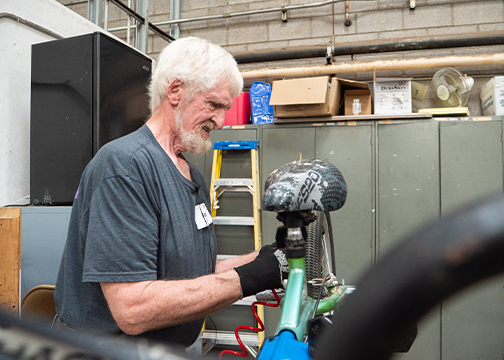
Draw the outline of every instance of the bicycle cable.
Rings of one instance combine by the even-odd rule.
[[[331,251],[331,259],[332,271],[335,276],[337,276],[336,269],[335,251],[333,233],[331,220],[329,211],[326,211],[325,214],[326,222],[328,226],[328,230],[330,243]]]
[[[317,299],[315,304],[314,309],[313,318],[315,317],[317,313],[317,309],[323,292],[326,281],[330,279],[331,277],[330,275],[326,275],[323,279]]]
[[[239,345],[243,353],[238,351],[230,350],[224,350],[219,353],[219,359],[225,354],[229,354],[244,357],[248,357],[248,352],[239,335],[239,330],[249,330],[257,332],[261,332],[265,330],[264,324],[258,315],[255,306],[258,305],[262,305],[270,307],[278,307],[280,304],[280,300],[278,295],[275,290],[271,290],[275,298],[276,303],[270,303],[262,301],[254,301],[251,305],[252,312],[258,323],[258,327],[247,326],[245,325],[238,326],[235,330],[235,335]]]

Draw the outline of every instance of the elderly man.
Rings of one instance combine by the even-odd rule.
[[[84,171],[73,206],[66,245],[60,267],[55,293],[57,316],[53,327],[104,333],[122,333],[188,345],[197,338],[206,315],[225,307],[245,296],[282,286],[276,247],[265,246],[258,252],[223,261],[216,261],[217,248],[213,226],[197,220],[195,208],[208,213],[210,205],[208,188],[201,173],[184,159],[183,152],[203,154],[211,147],[210,132],[223,126],[225,112],[242,89],[243,81],[233,57],[218,46],[197,38],[185,38],[169,44],[161,54],[150,85],[151,109],[152,115],[139,130],[103,146]]]

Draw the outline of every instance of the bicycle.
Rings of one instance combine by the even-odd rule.
[[[298,160],[280,167],[271,174],[266,182],[262,210],[278,212],[277,218],[284,224],[286,235],[279,247],[285,247],[289,268],[289,274],[285,291],[280,322],[273,337],[265,341],[259,359],[279,358],[278,351],[285,357],[287,352],[309,358],[310,346],[306,338],[308,325],[315,316],[332,312],[349,289],[343,284],[339,284],[335,275],[334,247],[332,243],[332,233],[329,212],[340,209],[346,201],[346,184],[340,171],[332,164],[318,160]],[[242,348],[243,353],[227,350],[220,353],[225,354],[247,356],[247,349],[242,345],[237,333],[237,338]],[[326,246],[324,232],[324,218],[326,220],[331,246]],[[236,332],[242,328],[259,331],[265,328],[256,315],[259,324],[259,328],[239,327]],[[330,247],[332,261],[329,261],[328,247]],[[260,302],[261,305],[272,306],[271,304]]]

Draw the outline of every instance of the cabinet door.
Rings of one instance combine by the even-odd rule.
[[[379,125],[378,130],[378,205],[378,256],[382,257],[392,246],[418,227],[423,226],[426,222],[439,219],[439,163],[438,122],[423,122],[421,123],[407,123],[387,125]]]
[[[481,199],[491,194],[501,197],[503,190],[502,121],[490,121],[488,122],[448,122],[440,124],[441,170],[441,210],[443,215],[463,206],[473,200]],[[501,359],[504,353],[504,275],[469,288],[452,299],[442,302],[442,352],[443,360],[456,359]]]
[[[261,158],[260,163],[262,181],[261,188],[261,193],[264,194],[264,183],[271,172],[283,165],[301,158],[306,159],[311,159],[315,158],[315,127],[295,127],[289,128],[267,127],[262,129]],[[282,224],[276,219],[276,213],[267,211],[262,211],[262,234],[263,244],[270,244],[274,242],[275,238],[276,228]]]
[[[62,207],[52,206],[46,207],[44,206],[22,207],[21,235],[22,233],[21,250],[21,298],[23,298],[29,290],[36,286],[44,284],[55,285],[56,283],[61,260],[66,241],[72,207],[68,206]]]
[[[354,285],[359,275],[371,266],[374,256],[374,194],[373,189],[374,171],[373,166],[372,131],[371,124],[362,126],[347,126],[321,127],[316,129],[316,155],[319,159],[332,163],[341,171],[347,184],[347,199],[345,205],[339,210],[331,213],[331,218],[336,258],[336,274],[339,281],[345,280],[345,284]]]
[[[432,122],[407,123],[378,126],[378,146],[377,225],[377,243],[379,260],[395,244],[416,228],[422,226],[426,221],[439,219],[439,167],[438,122]],[[399,353],[394,355],[394,359],[440,359],[440,309],[438,305],[429,316],[418,324],[418,335],[409,352],[403,354]]]
[[[261,193],[264,194],[264,184],[269,174],[279,167],[289,162],[301,159],[313,159],[315,156],[315,128],[310,126],[302,127],[273,127],[265,126],[260,130],[262,131],[260,167],[260,172],[262,180],[261,189]],[[262,211],[261,221],[262,221],[262,244],[272,244],[275,240],[276,228],[282,224],[276,218],[276,213],[267,211]],[[265,307],[265,337],[273,336],[276,330],[280,317],[280,309]]]
[[[441,193],[441,211],[443,215],[463,206],[469,202],[494,194],[502,194],[503,188],[502,121],[470,122],[458,121],[456,122],[440,122],[440,129]]]

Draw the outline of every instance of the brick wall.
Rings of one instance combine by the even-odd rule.
[[[460,0],[417,0],[415,9],[411,11],[408,0],[390,0],[368,1],[354,0],[349,3],[350,26],[345,26],[345,1],[323,6],[287,11],[287,22],[282,21],[280,12],[189,22],[180,25],[180,37],[192,36],[203,37],[226,48],[229,52],[234,53],[302,46],[329,46],[334,32],[336,45],[351,42],[424,36],[452,35],[492,31],[504,31],[504,2],[500,0],[474,1]],[[269,1],[231,0],[181,0],[181,18],[196,18],[204,16],[273,8],[319,2],[319,0],[273,0]],[[453,55],[494,54],[504,52],[504,45],[494,46],[369,54],[337,57],[335,62],[354,61],[370,61]],[[476,76],[475,92],[481,87],[491,75],[502,73],[502,66],[482,66],[458,69]],[[241,69],[306,65],[326,63],[323,58],[271,62],[239,65]],[[149,20],[155,24],[169,19],[169,0],[149,0]],[[376,76],[411,76],[425,82],[436,71],[430,68],[405,71],[382,71]],[[110,3],[108,29],[126,26],[126,15],[114,5]],[[148,54],[155,59],[167,42],[151,33]],[[77,0],[57,0],[83,16],[87,16],[87,1]],[[373,73],[348,73],[337,76],[371,81]],[[126,30],[113,33],[125,40]],[[169,25],[159,26],[168,33]],[[477,76],[483,76],[482,81],[478,80]]]

